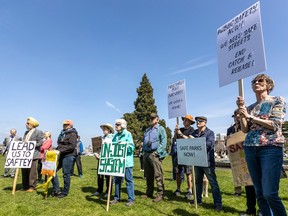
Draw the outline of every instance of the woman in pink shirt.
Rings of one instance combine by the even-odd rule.
[[[38,181],[36,182],[41,183],[43,183],[41,171],[42,169],[42,161],[44,158],[44,154],[46,150],[50,150],[52,148],[52,144],[51,133],[49,131],[45,131],[44,134],[44,141],[40,149],[40,159],[38,161]]]

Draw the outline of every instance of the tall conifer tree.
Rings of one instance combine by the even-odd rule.
[[[127,128],[132,134],[134,141],[137,147],[142,141],[144,133],[146,129],[150,126],[150,117],[151,113],[157,113],[157,107],[155,104],[155,100],[153,96],[153,89],[151,84],[145,72],[142,78],[139,88],[137,88],[137,93],[138,95],[134,103],[135,109],[133,113],[124,113],[124,119],[128,122]],[[166,127],[166,121],[160,118],[159,124],[165,128],[167,135],[167,149],[171,144],[171,138],[172,136],[170,128]]]

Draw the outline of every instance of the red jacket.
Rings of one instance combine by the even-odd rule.
[[[44,154],[45,150],[50,150],[52,146],[52,139],[47,139],[49,140],[45,140],[42,145],[40,149],[40,158],[43,159],[44,158]]]

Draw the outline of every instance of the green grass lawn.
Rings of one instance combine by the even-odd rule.
[[[146,183],[143,177],[143,172],[140,172],[139,158],[135,158],[134,176],[136,201],[134,205],[130,207],[126,207],[127,195],[124,181],[121,197],[122,201],[116,205],[110,206],[108,214],[106,211],[106,200],[96,197],[92,195],[95,191],[97,187],[96,176],[96,161],[94,157],[83,156],[82,159],[84,174],[82,178],[72,177],[70,192],[68,196],[62,199],[56,198],[49,196],[47,200],[43,199],[43,191],[40,190],[35,193],[29,193],[20,191],[21,187],[21,173],[18,178],[17,185],[17,190],[14,196],[12,193],[13,179],[9,178],[3,178],[4,168],[4,157],[0,156],[1,171],[0,186],[1,190],[0,195],[0,215],[10,216],[17,215],[61,215],[65,216],[98,215],[154,215],[152,216],[164,215],[238,215],[246,209],[246,200],[244,190],[242,196],[238,197],[233,196],[234,192],[231,170],[218,168],[216,169],[218,180],[222,194],[224,212],[219,213],[214,210],[213,201],[210,186],[209,187],[209,198],[203,198],[203,206],[198,206],[198,210],[193,206],[188,205],[187,201],[184,197],[187,187],[186,183],[182,184],[183,197],[173,197],[173,192],[176,188],[176,182],[172,181],[171,162],[171,158],[167,157],[164,161],[165,181],[165,201],[158,203],[154,203],[149,199],[141,199],[141,194],[145,193]],[[288,207],[288,179],[281,179],[280,194],[286,208]],[[60,186],[63,186],[62,174],[60,170],[59,176]],[[51,195],[52,187],[50,184],[49,192]]]

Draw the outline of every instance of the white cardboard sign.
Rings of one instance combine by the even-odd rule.
[[[169,118],[173,118],[183,116],[185,116],[187,113],[186,109],[187,111],[186,92],[186,87],[185,80],[181,80],[177,82],[169,85],[168,88],[168,116]]]
[[[102,175],[106,175],[124,177],[125,175],[126,159],[127,147],[127,143],[122,143],[120,144],[115,142],[111,143],[103,143],[101,147],[101,151],[100,156],[98,168],[98,174]]]
[[[200,138],[182,139],[178,139],[176,140],[177,144],[177,150],[178,164],[183,165],[191,165],[195,166],[208,167],[208,163],[206,145],[206,140],[205,136]]]
[[[218,63],[219,85],[220,87],[255,74],[265,71],[267,68],[266,63],[261,20],[260,7],[260,3],[259,1],[226,23],[217,30],[217,47]]]
[[[26,141],[28,142],[20,141],[13,141],[10,145],[10,146],[6,160],[5,164],[5,168],[31,168],[34,152],[36,144],[36,141]]]

